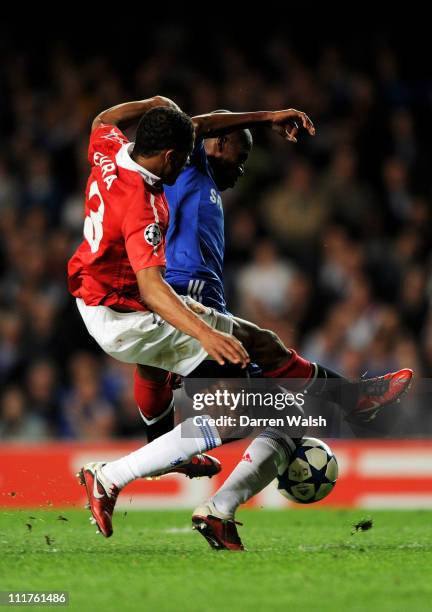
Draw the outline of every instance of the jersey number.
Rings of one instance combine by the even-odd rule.
[[[96,211],[90,211],[90,215],[85,218],[84,225],[84,236],[90,246],[92,253],[96,253],[98,249],[103,236],[103,225],[102,227],[104,212],[104,203],[98,187],[97,180],[91,183],[88,196],[89,200],[95,195],[99,198],[100,204]]]

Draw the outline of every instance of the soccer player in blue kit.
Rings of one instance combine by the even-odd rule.
[[[170,222],[167,238],[167,260],[166,279],[179,295],[188,295],[197,301],[222,313],[227,313],[223,282],[224,238],[224,216],[221,192],[234,187],[238,179],[244,175],[246,162],[253,145],[252,133],[245,126],[245,114],[215,111],[215,119],[222,127],[197,140],[189,162],[173,186],[165,186],[165,192],[170,206]],[[247,461],[241,461],[219,491],[203,506],[194,511],[193,522],[213,547],[243,550],[234,521],[234,513],[238,505],[245,502],[268,484],[285,465],[290,452],[285,439],[275,433],[264,432],[251,443],[245,454]],[[355,396],[355,402],[349,409],[352,418],[365,422],[371,420],[382,406],[391,402],[400,394],[400,382],[411,378],[411,371],[406,369],[369,380]],[[145,382],[141,379],[143,389],[150,384],[157,394],[140,406],[141,414],[148,424],[148,435],[151,440],[172,428],[174,421],[171,386],[162,406],[160,391],[167,391],[166,381]],[[289,109],[286,125],[271,126],[288,141],[295,142],[299,124],[312,136],[315,132],[312,122],[303,112]],[[192,464],[177,470],[190,475],[212,475],[220,470],[219,461],[207,455],[201,455],[192,459]],[[214,362],[206,361],[190,377],[212,377],[240,376],[240,368],[233,366],[219,366]],[[312,386],[317,386],[316,393],[325,395],[325,379],[343,377],[320,365],[313,363]],[[290,372],[280,373],[281,377],[305,377],[308,362],[292,351],[299,366]],[[257,113],[246,122],[249,127],[269,124]],[[253,365],[248,367],[252,375],[259,375],[259,366]],[[160,411],[161,419],[154,413],[155,409]]]
[[[224,215],[221,191],[234,187],[237,181],[244,173],[244,167],[253,144],[251,132],[247,129],[233,132],[217,138],[198,140],[188,165],[183,171],[174,185],[165,189],[170,209],[170,222],[167,238],[167,260],[166,279],[180,295],[189,295],[199,302],[213,307],[222,312],[227,312],[224,292],[223,271],[225,245],[224,234]],[[224,161],[227,154],[233,160]]]

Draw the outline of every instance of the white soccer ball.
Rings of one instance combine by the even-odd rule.
[[[303,504],[313,503],[322,500],[334,489],[338,476],[338,466],[336,458],[329,446],[320,440],[315,438],[304,437],[301,443],[296,449],[290,459],[290,463],[282,475],[277,477],[277,487],[281,494],[291,501]]]

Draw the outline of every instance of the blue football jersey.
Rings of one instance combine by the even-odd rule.
[[[223,280],[224,240],[224,218],[221,194],[216,186],[204,147],[202,140],[197,143],[191,156],[190,163],[186,166],[173,186],[164,186],[170,210],[170,219],[166,242],[166,280],[179,295],[189,295],[196,300],[222,313],[229,314],[226,308]],[[256,364],[250,364],[248,368],[248,376],[258,377],[262,374],[261,368]]]
[[[190,296],[206,305],[211,306],[221,312],[226,312],[223,279],[224,239],[224,218],[221,194],[215,184],[202,139],[196,145],[188,163],[173,186],[165,186],[165,193],[169,204],[170,219],[166,243],[166,279],[179,294]]]

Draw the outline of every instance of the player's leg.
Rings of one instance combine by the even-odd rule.
[[[134,375],[134,393],[138,408],[143,419],[147,435],[147,443],[151,442],[162,435],[172,430],[174,426],[174,396],[173,391],[179,384],[177,375],[154,367],[137,364]],[[190,478],[201,477],[211,477],[221,471],[221,464],[217,459],[205,454],[200,454],[183,464],[172,468],[163,473],[181,473]]]
[[[355,381],[351,381],[339,374],[320,364],[313,363],[302,357],[295,351],[284,346],[276,334],[270,330],[263,329],[249,322],[239,319],[235,319],[236,324],[233,329],[234,335],[244,344],[252,359],[258,363],[263,370],[263,377],[293,379],[293,388],[298,385],[310,394],[335,403],[340,406],[352,421],[361,423],[371,421],[382,407],[399,399],[409,388],[413,374],[412,370],[407,368],[381,376]]]
[[[222,427],[216,427],[209,422],[208,415],[199,414],[199,418],[190,418],[170,431],[143,447],[117,460],[104,464],[88,464],[81,470],[81,482],[86,485],[91,509],[100,530],[108,537],[112,534],[112,515],[115,501],[120,490],[132,481],[139,478],[157,475],[166,472],[184,464],[194,456],[221,445],[223,442],[232,440],[234,435],[239,435],[235,425]],[[267,484],[268,470],[257,475],[256,482],[250,487],[246,483],[246,489],[250,490],[250,495],[255,494],[258,486],[262,488]],[[273,436],[274,443],[266,451],[271,452],[277,444],[276,436]],[[287,438],[293,447],[292,438]],[[245,473],[240,477],[245,480]],[[286,442],[287,448],[290,443]],[[267,456],[263,458],[267,461]]]
[[[273,428],[268,428],[254,439],[246,449],[241,460],[236,467],[217,492],[210,500],[218,512],[229,518],[234,518],[238,506],[245,503],[264,488],[279,474],[283,473],[287,466],[291,455],[295,449],[297,440],[302,438],[294,439]]]
[[[150,442],[157,437],[173,428],[174,424],[174,419],[173,374],[159,368],[137,364],[134,374],[134,395],[137,406],[144,423],[148,442]]]
[[[254,439],[246,449],[241,460],[213,497],[194,510],[192,517],[193,527],[206,538],[211,547],[219,549],[238,550],[245,550],[237,531],[235,515],[238,506],[246,502],[264,488],[286,469],[290,457],[296,446],[297,440],[276,429],[268,428]]]
[[[280,473],[285,469],[296,440],[285,435],[279,430],[267,430],[256,437],[246,450],[242,459],[214,496],[195,510],[192,519],[193,525],[207,540],[213,548],[235,550],[243,550],[243,545],[238,534],[235,519],[235,513],[239,505],[247,501],[264,488]],[[247,322],[239,320],[234,332],[237,337],[243,342],[253,359],[260,363],[264,376],[291,379],[309,392],[344,406],[349,410],[359,406],[367,400],[361,386],[352,383],[340,375],[318,364],[314,364],[301,357],[294,351],[287,349],[273,332],[261,329]],[[368,381],[368,385],[373,389],[384,385],[386,389],[378,388],[375,399],[379,393],[382,402],[385,393],[393,392],[391,401],[407,387],[411,378],[411,370]],[[398,381],[402,378],[406,378],[398,388]],[[383,385],[382,379],[390,379],[387,384]],[[389,387],[393,379],[393,390]]]
[[[182,424],[177,425],[174,429],[133,452],[116,460],[105,463],[100,462],[87,464],[80,470],[80,482],[86,486],[90,508],[100,530],[108,538],[112,533],[112,515],[117,497],[122,488],[131,482],[139,478],[159,475],[188,462],[193,457],[221,445],[222,442],[217,429],[204,422],[196,424],[193,419],[189,419]]]
[[[197,425],[191,418],[182,424],[134,452],[116,461],[105,463],[98,462],[86,464],[80,472],[80,480],[86,487],[90,508],[100,530],[108,538],[112,533],[112,515],[118,494],[123,487],[133,480],[166,472],[184,464],[194,456],[221,445],[221,439],[217,429],[204,422]],[[134,363],[175,372],[185,376],[208,356],[199,342],[154,317],[152,313],[119,313],[103,306],[88,307],[82,300],[77,300],[79,309],[89,332],[107,353],[123,362]],[[221,331],[231,333],[233,324],[231,318],[194,303],[192,307],[213,327]]]
[[[145,446],[115,461],[111,461],[100,468],[102,476],[120,490],[130,482],[138,478],[159,475],[183,465],[194,455],[205,452],[232,440],[243,432],[242,438],[246,434],[244,427],[241,431],[237,422],[216,426],[211,423],[211,419],[220,414],[204,414],[200,414],[186,420],[169,431]],[[303,415],[301,409],[295,405],[290,408],[292,415]],[[301,431],[296,428],[294,436],[302,435]],[[280,386],[275,384],[275,392],[280,392]],[[217,405],[214,410],[218,410]]]

